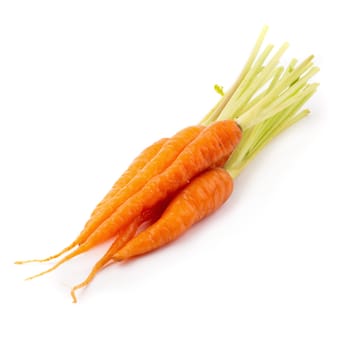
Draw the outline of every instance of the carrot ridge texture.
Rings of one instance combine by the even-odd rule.
[[[94,217],[97,212],[103,211],[104,207],[106,207],[108,202],[125,186],[134,178],[136,174],[148,164],[155,156],[160,150],[163,146],[168,140],[168,138],[162,138],[146,148],[135,158],[129,166],[114,184],[111,189],[97,205],[91,214],[90,218],[88,222]],[[15,262],[18,264],[33,262],[44,262],[52,260],[57,258],[69,251],[78,245],[82,244],[88,238],[80,234],[72,243],[56,254],[43,259],[34,259]]]
[[[203,129],[203,126],[195,126],[191,127],[188,127],[182,130],[165,142],[157,154],[141,169],[133,177],[114,197],[110,199],[102,211],[97,213],[86,225],[81,234],[85,239],[91,235],[99,226],[104,224],[105,220],[109,218],[125,201],[139,191],[153,178],[165,170],[178,156],[189,143],[198,136]],[[99,243],[111,237],[107,233],[105,236],[99,235],[93,235],[97,239]],[[118,229],[116,225],[113,230]]]
[[[233,180],[227,171],[222,168],[215,168],[205,171],[196,177],[181,191],[171,201],[160,218],[155,223],[128,242],[123,248],[116,253],[112,258],[116,261],[120,261],[132,258],[138,255],[144,254],[159,248],[181,236],[185,232],[193,225],[218,209],[230,196],[233,191]]]
[[[223,156],[231,154],[238,143],[242,135],[241,130],[233,120],[224,120],[212,124],[204,129],[181,153],[170,166],[157,176],[151,179],[137,192],[122,203],[92,234],[91,239],[102,241],[111,238],[116,230],[129,223],[144,210],[149,209],[175,192],[187,184],[192,178],[222,159]]]
[[[140,171],[157,155],[160,150],[169,139],[167,138],[162,138],[146,148],[134,159],[130,165],[124,172],[120,177],[114,184],[111,189],[97,205],[91,214],[90,218],[85,225],[85,228],[91,220],[100,212],[103,212],[104,208],[108,207],[108,204],[116,194],[132,180],[138,173]],[[16,261],[17,265],[18,264],[33,262],[44,262],[52,260],[57,258],[69,251],[75,247],[84,243],[88,237],[84,230],[83,230],[79,236],[69,245],[56,254],[55,254],[43,259],[33,259],[22,261]]]
[[[88,285],[100,269],[106,265],[109,261],[123,261],[155,250],[176,239],[186,232],[189,228],[215,211],[228,199],[233,190],[233,180],[227,171],[222,168],[215,168],[205,171],[190,181],[191,182],[172,199],[158,220],[135,236],[134,220],[128,227],[132,229],[122,239],[119,235],[104,256],[95,265],[86,279],[81,283],[73,287],[71,291],[73,302],[77,302],[76,291],[77,290]]]
[[[167,138],[163,138],[158,141],[154,143],[150,146],[144,149],[132,162],[128,168],[114,184],[111,189],[100,202],[96,207],[91,215],[92,218],[97,211],[102,211],[105,205],[108,205],[108,201],[112,199],[118,192],[132,180],[138,172],[146,166],[157,154],[163,146],[169,139]]]
[[[147,223],[147,227],[148,226],[156,221],[160,216],[166,206],[166,202],[158,206],[147,211],[141,216],[132,221],[130,225],[126,226],[125,230],[119,234],[115,236],[114,240],[105,254],[97,262],[93,267],[86,279],[82,282],[75,286],[71,290],[71,295],[73,299],[73,303],[77,301],[75,293],[78,289],[82,288],[88,285],[99,271],[111,261],[113,261],[113,256],[126,244],[135,236],[142,225]]]

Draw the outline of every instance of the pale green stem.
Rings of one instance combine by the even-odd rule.
[[[225,165],[234,179],[260,151],[264,147],[274,138],[283,131],[310,113],[307,109],[299,112],[307,100],[316,92],[318,84],[308,84],[309,80],[320,70],[312,64],[313,55],[297,65],[297,59],[292,59],[286,68],[279,66],[279,61],[289,45],[285,42],[266,64],[264,63],[272,50],[273,46],[269,45],[258,55],[263,40],[266,33],[266,26],[260,35],[251,55],[244,69],[233,86],[203,120],[201,124],[208,125],[218,120],[233,119],[240,125],[243,131],[241,141]],[[224,93],[220,87],[218,93]]]
[[[269,86],[264,93],[259,94],[255,96],[239,109],[236,113],[238,116],[243,114],[245,112],[250,109],[256,104],[267,94],[268,94],[275,85],[283,72],[284,68],[282,67],[276,67],[274,73]]]
[[[257,79],[256,81],[257,78],[264,68],[263,65],[268,56],[271,52],[273,49],[273,45],[268,45],[265,49],[257,59],[254,65],[251,69],[246,75],[239,86],[238,86],[233,98],[230,100],[230,104],[231,104],[241,96],[253,82],[258,85]]]
[[[261,32],[245,65],[241,72],[236,81],[223,97],[214,107],[202,120],[199,124],[206,125],[215,120],[221,112],[224,107],[237,89],[246,75],[249,71],[258,54],[265,37],[268,30],[268,26],[264,26],[261,31]]]
[[[258,122],[254,121],[251,122],[251,124],[245,123],[246,127],[251,127],[268,119],[273,115],[283,110],[292,105],[297,103],[304,98],[304,96],[308,95],[311,89],[312,91],[313,87],[312,85],[308,86],[303,89],[298,89],[297,93],[292,94],[292,90],[289,95],[288,98],[283,99],[280,103],[271,105],[267,110],[261,111],[258,118],[259,120]],[[317,83],[316,86],[317,88]]]
[[[218,118],[218,120],[230,119],[236,115],[236,110],[242,105],[246,104],[259,88],[261,88],[266,82],[266,81],[270,79],[275,67],[278,65],[280,58],[289,46],[286,42],[278,51],[271,60],[256,77],[256,85],[252,83],[252,85],[240,99],[239,104],[236,100],[229,101]]]
[[[300,64],[294,71],[289,74],[283,75],[279,81],[275,85],[271,91],[267,94],[255,105],[250,109],[238,117],[236,119],[238,124],[244,129],[253,126],[267,118],[264,115],[264,111],[273,103],[277,104],[275,101],[283,92],[289,94],[291,87],[300,77],[306,70],[310,68],[312,56],[311,56]]]

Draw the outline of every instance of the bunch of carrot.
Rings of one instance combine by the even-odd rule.
[[[45,259],[39,259],[15,262],[17,263],[49,261],[68,253],[49,269],[29,278],[40,276],[55,269],[63,263],[101,243],[113,238],[113,241],[104,256],[98,261],[85,281],[72,288],[71,295],[76,303],[76,290],[85,286],[91,281],[101,268],[112,261],[120,262],[152,251],[176,239],[196,223],[220,208],[230,196],[234,187],[233,181],[247,164],[272,138],[309,113],[307,110],[300,111],[305,102],[316,92],[317,84],[309,83],[309,79],[319,70],[312,63],[312,56],[300,63],[293,59],[287,67],[279,66],[279,60],[289,45],[285,44],[267,61],[274,46],[269,45],[259,54],[267,29],[264,27],[245,66],[234,85],[225,94],[219,86],[215,88],[222,96],[219,102],[198,125],[185,128],[169,138],[163,138],[147,148],[136,158],[94,210],[79,236],[68,246],[58,253]]]

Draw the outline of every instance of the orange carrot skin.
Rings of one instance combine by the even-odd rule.
[[[114,184],[112,188],[100,202],[91,214],[90,218],[85,225],[85,228],[93,218],[99,212],[103,211],[108,204],[108,203],[132,178],[138,174],[141,169],[151,161],[154,156],[158,153],[161,148],[168,139],[167,138],[163,138],[151,145],[141,152],[139,156],[137,156],[128,168]],[[23,261],[19,261],[15,263],[39,262],[43,262],[51,260],[59,257],[65,253],[72,249],[78,245],[82,245],[86,241],[89,236],[83,230],[73,242],[59,252],[46,258],[42,259],[34,259]]]
[[[109,201],[125,186],[152,160],[157,154],[163,146],[169,139],[167,138],[162,138],[146,148],[134,159],[127,169],[121,176],[114,184],[111,189],[94,209],[90,216],[90,218],[85,224],[84,229],[89,226],[95,215],[101,215],[106,207],[109,207]],[[88,236],[80,234],[79,239],[79,244],[83,244],[88,238]]]
[[[92,216],[98,211],[103,209],[104,205],[113,197],[119,192],[121,188],[128,184],[130,180],[132,180],[152,159],[160,150],[165,143],[169,138],[162,138],[145,149],[135,158],[127,169],[113,185],[111,189],[98,204],[94,210],[91,215]]]
[[[155,222],[159,218],[161,214],[164,209],[161,205],[158,206],[151,209],[147,210],[141,215],[137,217],[128,225],[124,227],[115,234],[114,240],[110,247],[103,257],[98,261],[97,265],[97,269],[99,269],[109,262],[114,253],[121,249],[123,246],[135,236],[140,226],[146,222],[150,221]],[[89,238],[84,245],[90,245]],[[83,245],[80,247],[85,247]]]
[[[120,261],[150,252],[165,245],[170,242],[175,240],[188,230],[192,225],[206,217],[221,207],[233,192],[233,180],[227,171],[221,168],[214,168],[206,171],[192,180],[186,187],[175,196],[163,213],[159,220],[131,240],[120,250],[114,255],[113,260]]]
[[[98,245],[103,243],[107,240],[112,237],[114,238],[123,236],[125,231],[129,230],[127,226],[131,226],[136,228],[135,233],[139,226],[152,222],[159,218],[161,214],[164,210],[169,200],[165,200],[150,208],[146,209],[137,216],[127,225],[125,225],[118,229],[114,231],[110,237],[106,239],[106,236],[101,235],[99,236],[95,236],[93,235],[87,238],[80,246],[82,249],[85,245],[84,251],[85,251]]]
[[[153,222],[158,219],[169,201],[165,201],[148,210],[146,210],[137,217],[130,223],[124,226],[114,233],[114,242],[106,254],[97,264],[85,282],[80,285],[84,285],[90,281],[100,268],[102,268],[105,263],[112,259],[112,255],[116,252],[130,240],[145,223],[148,227]],[[77,256],[87,251],[98,244],[104,241],[93,240],[89,237],[86,241],[57,262],[50,268],[42,272],[32,276],[26,279],[32,279],[43,275],[54,270],[64,263]],[[77,285],[75,289],[80,288]],[[75,300],[74,293],[72,295]]]
[[[141,169],[132,166],[135,174],[131,171],[127,171],[127,176],[121,182],[122,186],[119,191],[114,190],[115,194],[110,196],[93,214],[85,225],[83,229],[73,242],[56,254],[44,259],[34,259],[16,262],[18,263],[33,262],[33,261],[42,262],[54,259],[71,250],[78,245],[81,247],[67,256],[71,257],[76,256],[101,243],[107,240],[123,228],[123,224],[116,227],[111,227],[107,234],[94,236],[93,240],[90,240],[90,236],[98,226],[112,214],[114,210],[124,202],[144,185],[149,179],[158,174],[168,167],[185,147],[194,139],[197,137],[204,128],[204,126],[192,126],[184,129],[175,134],[171,139],[167,139],[153,157],[151,157],[152,152],[146,151],[145,166]],[[142,210],[129,221],[128,224],[144,211]],[[157,149],[162,140],[156,143]],[[137,163],[143,162],[138,158]]]
[[[130,222],[144,210],[150,208],[171,195],[190,182],[192,178],[222,160],[224,156],[229,156],[241,139],[242,134],[241,130],[233,120],[224,120],[212,124],[203,130],[198,137],[191,142],[167,169],[157,176],[148,181],[144,187],[134,195],[129,198],[118,208],[114,211],[112,215],[99,226],[91,236],[91,239],[108,239],[113,236],[113,232],[122,226],[126,225]]]
[[[57,254],[48,258],[35,261],[49,261],[79,244],[79,248],[69,254],[55,265],[52,270],[71,258],[84,252],[111,238],[145,211],[160,203],[190,182],[192,178],[208,168],[213,166],[231,154],[241,137],[241,130],[235,122],[231,120],[216,122],[205,128],[203,126],[186,128],[181,131],[163,145],[161,149],[148,165],[141,171],[109,201],[102,212],[98,211],[94,217],[70,246],[67,247]],[[155,170],[159,171],[159,175],[154,175]]]
[[[192,126],[181,130],[165,142],[155,156],[141,169],[135,175],[118,193],[118,196],[113,196],[107,201],[103,207],[103,210],[96,211],[93,217],[86,224],[80,235],[81,241],[85,241],[96,228],[102,223],[121,205],[137,192],[149,181],[155,176],[160,174],[162,172],[174,161],[187,145],[193,141],[200,133],[205,128],[202,126]],[[108,236],[106,239],[110,238],[112,236]]]
[[[81,283],[75,286],[71,290],[71,295],[73,299],[73,303],[77,301],[76,294],[76,290],[84,287],[88,285],[93,279],[100,270],[112,260],[115,253],[117,252],[135,236],[140,228],[146,223],[146,228],[158,220],[168,203],[168,201],[166,201],[151,209],[147,210],[134,220],[115,236],[114,240],[107,252],[104,255],[93,267],[86,279]]]

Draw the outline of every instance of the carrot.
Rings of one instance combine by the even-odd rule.
[[[238,143],[241,137],[241,130],[234,121],[230,120],[217,122],[212,124],[206,128],[188,145],[168,168],[158,175],[149,180],[140,190],[133,195],[126,197],[122,196],[121,204],[92,234],[90,238],[99,242],[111,238],[114,232],[123,226],[128,224],[144,210],[152,207],[166,198],[173,193],[187,184],[192,178],[219,161],[224,157],[230,155]]]
[[[81,234],[85,237],[89,237],[113,212],[131,196],[143,188],[144,185],[151,179],[161,173],[174,161],[187,145],[193,141],[200,133],[204,129],[203,126],[192,126],[181,130],[168,140],[154,157],[146,164],[144,168],[137,173],[117,194],[117,195],[109,200],[103,211],[97,212],[86,225]]]
[[[155,221],[160,215],[160,214],[164,209],[164,207],[167,202],[165,202],[145,211],[134,219],[131,223],[114,232],[114,242],[109,250],[113,253],[108,254],[110,255],[117,251],[135,235],[139,228],[151,221]],[[76,256],[85,252],[92,248],[96,245],[96,241],[89,239],[77,248],[57,262],[50,268],[44,271],[32,276],[25,279],[29,280],[41,276],[54,270],[64,263]],[[102,258],[102,262],[98,263],[96,268],[96,272],[102,267],[101,263],[103,262],[103,265],[109,261],[106,260],[107,256]]]
[[[132,183],[135,189],[140,187],[144,184],[140,181],[140,171],[144,170],[147,174],[141,180],[147,182],[147,176],[152,176],[153,173],[158,173],[164,169],[158,164],[158,169],[150,165],[153,158],[157,159],[164,158],[163,167],[168,165],[167,161],[173,160],[184,147],[188,143],[196,137],[203,128],[202,126],[195,126],[182,130],[170,139],[166,138],[161,139],[145,149],[131,164],[128,168],[116,182],[112,188],[97,206],[92,213],[90,218],[82,231],[76,239],[69,245],[56,254],[43,259],[34,259],[14,262],[20,264],[32,262],[45,262],[57,258],[77,246],[82,244],[88,239],[94,228],[98,226],[112,212],[115,205],[114,197],[118,193],[130,182],[136,177]],[[97,245],[103,241],[97,241]]]
[[[91,214],[91,219],[95,214],[103,209],[114,196],[117,193],[142,169],[146,166],[149,162],[159,151],[168,139],[166,138],[162,138],[145,149],[134,159],[127,169],[121,176],[114,184],[111,189],[99,203]],[[46,258],[42,259],[35,259],[20,261],[16,261],[15,264],[20,264],[32,262],[45,262],[57,258],[72,249],[76,246],[81,244],[88,238],[84,235],[80,234],[71,244],[66,247],[56,254]]]
[[[215,168],[206,171],[196,177],[171,201],[158,221],[131,240],[120,250],[112,257],[116,261],[123,261],[139,255],[147,253],[163,246],[179,237],[193,225],[218,209],[229,197],[233,191],[233,182],[229,173],[221,168]]]

